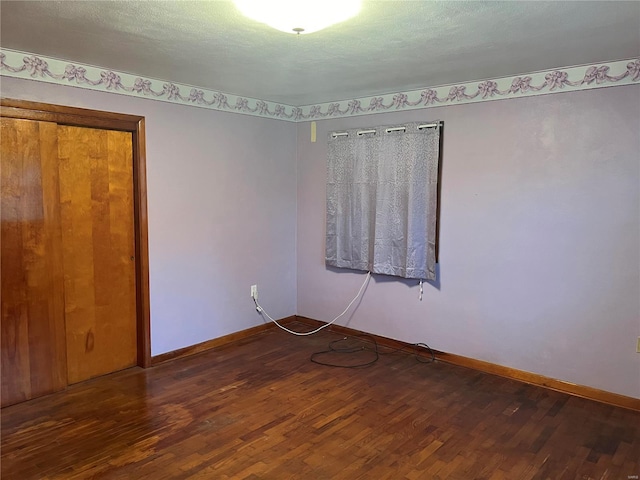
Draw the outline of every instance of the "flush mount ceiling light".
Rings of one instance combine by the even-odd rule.
[[[316,32],[334,24],[339,23],[356,15],[360,10],[362,0],[233,0],[236,6],[242,14],[259,22],[264,23],[278,30],[289,33],[298,34],[306,34]]]

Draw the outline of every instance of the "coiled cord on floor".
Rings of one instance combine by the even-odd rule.
[[[381,355],[386,355],[403,352],[413,347],[424,347],[429,353],[430,358],[426,358],[418,353],[414,351],[414,358],[421,363],[431,363],[435,361],[435,355],[433,351],[427,344],[422,342],[408,345],[399,348],[381,347],[389,350],[385,351],[381,351],[376,339],[370,335],[365,334],[354,337],[346,337],[330,342],[327,350],[316,352],[311,355],[310,361],[317,364],[327,366],[343,368],[364,368],[374,364],[378,361]],[[354,364],[341,364],[322,361],[318,357],[334,354],[346,355],[359,353],[365,351],[372,352],[373,356],[371,360]],[[358,346],[338,346],[342,343],[349,340],[355,340],[363,344]]]

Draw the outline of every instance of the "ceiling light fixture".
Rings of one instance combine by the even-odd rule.
[[[287,33],[300,34],[309,34],[323,29],[329,26],[346,20],[354,16],[361,10],[361,0],[234,0],[235,5],[242,14],[259,22],[264,23],[276,29]]]

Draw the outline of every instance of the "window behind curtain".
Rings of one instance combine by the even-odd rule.
[[[405,124],[405,131],[387,131],[387,127],[348,130],[346,136],[330,137],[328,142],[327,195],[326,263],[330,266],[368,271],[407,278],[435,280],[440,128],[418,128],[424,121]],[[362,130],[375,132],[358,135]]]

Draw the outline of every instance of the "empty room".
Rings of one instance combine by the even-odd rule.
[[[0,1],[1,390],[0,477],[4,480],[161,479],[627,480],[640,478],[640,1],[432,1],[428,0]]]

